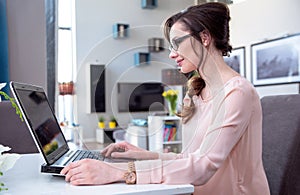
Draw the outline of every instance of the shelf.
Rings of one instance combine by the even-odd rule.
[[[148,39],[148,48],[149,52],[160,52],[164,50],[164,39],[162,38],[152,38]]]
[[[141,0],[141,7],[144,9],[153,9],[157,7],[157,0]]]
[[[175,116],[148,116],[148,125],[149,149],[150,151],[163,152],[173,152],[177,153],[181,152],[182,148],[182,135],[181,120],[179,117]]]
[[[134,65],[137,66],[143,65],[147,64],[146,65],[150,63],[150,53],[140,52],[136,53],[134,55]]]
[[[113,25],[113,38],[118,39],[120,39],[128,37],[129,33],[128,31],[129,27],[129,24],[127,24],[117,23]]]
[[[181,144],[182,143],[181,139],[180,141],[166,141],[162,143],[165,144],[171,144],[169,145],[174,144]]]

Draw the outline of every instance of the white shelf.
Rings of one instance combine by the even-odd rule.
[[[171,151],[176,152],[180,152],[182,147],[182,137],[181,124],[181,120],[179,117],[175,116],[149,116],[148,119],[148,128],[149,146],[149,150],[152,151],[160,152],[164,152],[167,147],[169,152],[171,147]],[[165,128],[169,128],[165,131],[170,131],[170,129],[174,126],[176,134],[175,135],[175,140],[166,141],[166,139],[164,139],[164,134]]]
[[[180,141],[166,141],[162,143],[164,144],[181,144],[182,143],[181,139]]]

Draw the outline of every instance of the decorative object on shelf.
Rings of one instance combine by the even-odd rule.
[[[174,69],[163,69],[162,72],[162,83],[166,85],[183,85],[187,82],[188,78],[185,74],[181,73],[179,69],[178,69],[172,68]]]
[[[282,37],[277,39],[269,40],[264,42],[253,44],[251,45],[252,63],[252,82],[255,86],[264,85],[268,85],[288,83],[299,83],[300,79],[300,62],[299,64],[300,52],[299,48],[300,42],[300,33],[298,34],[290,35]]]
[[[164,50],[164,39],[162,38],[152,38],[148,39],[148,48],[149,52],[160,52]]]
[[[17,160],[20,158],[20,155],[15,153],[5,153],[10,150],[12,149],[8,147],[6,147],[0,144],[0,176],[2,176],[4,172],[12,168]],[[6,188],[4,184],[5,183],[0,182],[0,192],[4,190],[8,190],[7,186]]]
[[[98,126],[100,129],[104,129],[105,127],[105,120],[104,116],[99,116],[99,119]]]
[[[182,129],[181,118],[176,116],[148,116],[148,141],[149,149],[150,151],[161,152],[169,152],[180,153],[182,150]]]
[[[69,81],[71,82],[65,82],[59,83],[59,95],[73,95],[74,93],[74,85],[73,81]]]
[[[66,115],[66,105],[65,96],[68,95],[72,96],[73,95],[75,90],[74,89],[74,82],[72,81],[68,82],[66,82],[58,83],[59,89],[59,95],[61,95],[63,99],[62,98],[63,108],[63,120],[60,124],[63,126],[68,126],[69,124],[69,122],[72,123],[73,117],[73,111],[71,111],[71,115],[69,119],[70,121],[68,121]],[[73,96],[71,99],[71,104],[73,104]],[[74,106],[70,107],[73,108],[73,107]]]
[[[150,53],[140,52],[136,53],[134,55],[134,65],[137,66],[148,64],[150,63]]]
[[[153,9],[157,7],[157,0],[141,0],[141,7],[144,9]]]
[[[176,141],[177,140],[176,138],[177,130],[177,126],[176,122],[172,121],[165,121],[164,125],[164,129],[163,138],[164,142]]]
[[[124,138],[127,142],[132,143],[137,146],[144,149],[148,149],[148,126],[139,126],[130,123],[127,128],[125,133]]]
[[[117,39],[119,38],[123,39],[122,38],[128,37],[129,33],[128,28],[129,30],[129,24],[119,23],[117,23],[113,25],[113,38]]]
[[[224,60],[227,64],[229,66],[234,70],[240,74],[241,76],[245,76],[246,75],[245,70],[245,47],[237,47],[239,48],[234,48],[231,53],[230,56],[224,56]]]
[[[117,121],[115,117],[113,116],[111,116],[109,123],[109,128],[112,129],[117,127]]]
[[[176,109],[177,107],[178,91],[176,90],[170,89],[168,90],[163,92],[162,95],[168,102],[168,108],[170,117],[171,116],[175,116],[175,115],[177,111]]]

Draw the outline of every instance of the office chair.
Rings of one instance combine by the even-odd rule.
[[[261,100],[263,115],[263,160],[264,166],[268,180],[271,193],[271,195],[293,195],[300,194],[300,94],[293,95],[289,95],[267,96],[262,98]]]

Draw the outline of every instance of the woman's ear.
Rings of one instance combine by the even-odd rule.
[[[205,31],[200,32],[200,35],[202,43],[205,47],[209,46],[209,45],[211,42],[211,37],[208,31],[204,30]]]

